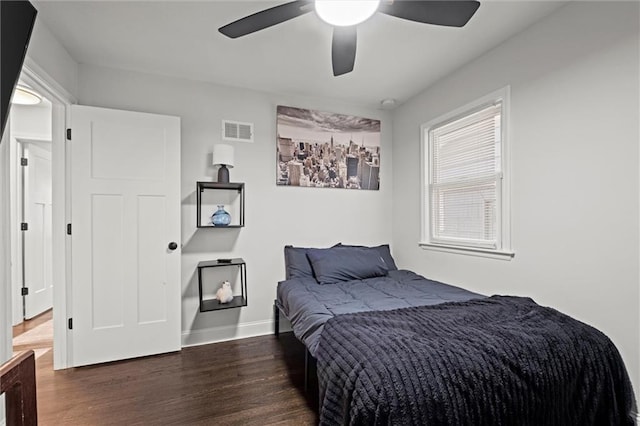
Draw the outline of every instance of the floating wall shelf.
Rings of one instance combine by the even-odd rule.
[[[233,258],[226,262],[219,260],[211,260],[199,262],[197,268],[198,273],[199,295],[200,312],[203,312],[248,306],[247,305],[246,263],[242,258]],[[232,301],[228,303],[221,303],[216,299],[206,299],[203,295],[203,279],[202,275],[203,269],[215,267],[234,267],[239,268],[240,276],[240,288],[241,294],[235,295]]]
[[[214,228],[218,229],[231,228],[239,228],[244,227],[245,220],[244,219],[244,193],[245,183],[197,182],[196,197],[196,224],[197,228]],[[228,209],[233,192],[237,193],[231,205],[235,207],[234,211],[230,212],[231,216],[231,224],[226,226],[214,226],[209,219],[210,215],[203,217],[203,203],[208,201],[207,205],[211,211],[211,215],[215,211],[218,205],[225,205],[225,210],[229,211]]]

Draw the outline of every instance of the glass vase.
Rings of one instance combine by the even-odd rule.
[[[224,205],[217,205],[218,209],[215,211],[211,217],[211,222],[214,226],[219,227],[223,227],[228,226],[231,222],[231,215],[224,209]]]

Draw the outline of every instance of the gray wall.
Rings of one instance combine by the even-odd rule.
[[[283,246],[287,244],[323,246],[340,242],[377,244],[391,242],[390,212],[392,151],[389,113],[325,100],[278,96],[254,91],[91,66],[80,65],[78,89],[80,104],[180,116],[182,125],[181,173],[182,209],[182,288],[183,344],[191,344],[267,333],[272,330],[272,306],[276,293],[276,283],[284,278]],[[280,187],[276,187],[276,142],[275,113],[277,104],[309,108],[381,119],[381,189],[377,191]],[[198,180],[215,181],[216,169],[210,165],[213,144],[221,142],[221,119],[255,123],[255,143],[229,143],[235,146],[235,167],[229,171],[232,182],[246,182],[246,226],[240,229],[196,229],[195,215],[195,185]],[[249,307],[204,313],[198,313],[198,289],[196,266],[199,261],[234,256],[243,257],[247,263]]]
[[[639,340],[639,149],[639,81],[638,2],[573,2],[449,76],[394,111],[393,150],[394,210],[393,245],[399,265],[435,279],[459,285],[484,294],[507,294],[531,296],[540,304],[552,306],[598,328],[611,337],[622,353],[636,389],[640,389]],[[507,261],[425,250],[418,247],[420,236],[420,125],[506,85],[511,85],[511,216],[514,259]]]

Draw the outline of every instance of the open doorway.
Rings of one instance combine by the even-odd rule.
[[[34,349],[37,358],[53,350],[53,271],[52,212],[52,144],[53,102],[20,80],[11,109],[9,127],[11,217],[12,228],[11,249],[11,279],[13,340],[14,352],[30,349]]]
[[[67,291],[70,262],[69,220],[70,212],[70,200],[67,196],[69,182],[67,165],[69,161],[66,143],[68,134],[66,125],[71,104],[77,100],[27,56],[20,77],[20,82],[37,92],[50,110],[51,121],[46,125],[47,131],[35,135],[19,135],[10,140],[11,122],[7,122],[0,147],[0,222],[2,226],[3,243],[0,247],[0,254],[2,277],[0,281],[0,335],[2,339],[0,346],[5,360],[12,356],[12,326],[24,318],[24,308],[21,308],[22,266],[18,259],[22,257],[21,248],[23,235],[21,230],[22,216],[18,195],[18,173],[21,167],[19,151],[26,145],[33,147],[45,144],[44,139],[49,139],[51,158],[51,191],[52,227],[51,261],[54,311],[49,311],[53,318],[53,351],[48,351],[48,359],[53,359],[53,369],[67,368],[70,364],[68,355],[71,338],[67,325],[70,316],[67,310],[69,293]],[[42,138],[42,133],[51,136]]]

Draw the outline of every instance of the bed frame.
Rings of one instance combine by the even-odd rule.
[[[316,360],[311,354],[304,343],[300,342],[305,346],[304,375],[304,391],[309,392],[310,376],[316,367]],[[274,315],[275,321],[274,334],[277,338],[280,333],[280,315],[282,314],[286,320],[290,320],[289,319],[284,312],[282,305],[276,300],[274,300]]]

